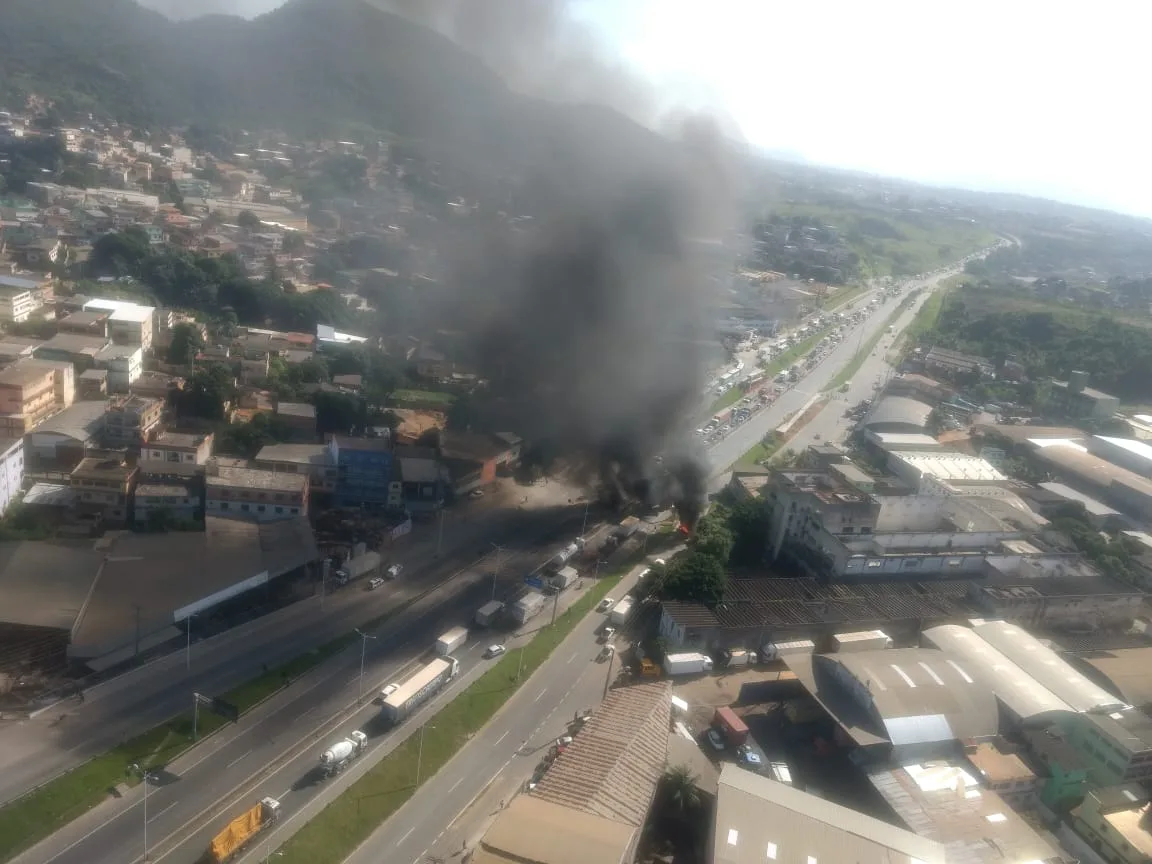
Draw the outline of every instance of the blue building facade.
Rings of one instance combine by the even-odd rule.
[[[334,499],[337,507],[363,507],[369,509],[384,509],[389,508],[393,469],[393,458],[389,441],[385,439],[364,439],[337,437],[332,442],[337,471]]]

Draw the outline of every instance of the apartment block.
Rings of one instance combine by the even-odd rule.
[[[70,486],[75,491],[78,512],[83,515],[96,516],[105,522],[115,524],[124,524],[128,521],[129,504],[136,480],[137,469],[115,458],[93,457],[84,458],[70,474]]]
[[[263,522],[306,515],[309,489],[309,478],[307,474],[285,474],[255,469],[227,466],[209,463],[206,479],[205,510],[209,516],[232,516]]]
[[[189,433],[162,431],[142,447],[138,464],[143,474],[150,476],[188,477],[204,473],[212,453],[214,437],[211,433]]]
[[[0,371],[0,436],[12,438],[21,437],[45,419],[65,407],[59,398],[58,378],[61,374],[53,367],[34,361],[26,361]]]
[[[29,280],[0,276],[0,321],[11,323],[20,323],[28,320],[31,314],[37,307],[34,293],[39,284],[33,280]]]
[[[151,441],[160,430],[164,403],[160,400],[134,396],[121,397],[110,400],[105,418],[105,439],[109,447],[142,448],[145,444]]]
[[[6,511],[9,505],[22,489],[24,474],[24,450],[22,438],[0,439],[0,516]]]
[[[111,393],[128,393],[131,385],[141,376],[143,369],[143,350],[140,346],[112,344],[102,349],[94,358],[96,367],[107,370],[107,390]]]
[[[1137,783],[1094,790],[1088,794],[1083,803],[1073,812],[1075,832],[1087,841],[1105,860],[1114,864],[1147,864],[1152,861],[1152,809],[1147,791]]]
[[[145,353],[151,349],[154,335],[154,307],[145,306],[125,301],[93,299],[84,304],[83,311],[106,311],[110,313],[107,323],[108,336],[118,345],[139,346]]]

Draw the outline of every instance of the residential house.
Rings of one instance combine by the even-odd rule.
[[[138,463],[143,474],[150,477],[189,477],[205,473],[212,454],[214,439],[213,433],[189,433],[162,431],[142,447]]]
[[[57,321],[57,328],[59,333],[74,334],[91,337],[108,338],[108,320],[111,316],[111,312],[104,310],[79,310],[66,315]]]
[[[99,517],[104,524],[125,525],[129,517],[129,503],[135,486],[137,469],[118,458],[91,456],[83,459],[70,474],[70,485],[76,495],[77,508],[79,515]]]
[[[286,402],[278,402],[275,413],[291,432],[293,441],[304,443],[314,442],[317,438],[317,430],[316,409],[314,405],[308,403]]]
[[[20,494],[23,486],[25,469],[24,458],[24,440],[19,438],[0,439],[0,517],[4,514],[13,500]]]
[[[57,237],[42,237],[31,242],[14,248],[15,257],[28,269],[40,271],[48,270],[53,266],[67,263],[68,254],[66,246]]]
[[[107,369],[107,390],[112,393],[129,393],[131,386],[142,374],[143,364],[143,352],[140,346],[126,345],[107,345],[95,356],[95,364],[97,368]]]
[[[1080,806],[1073,811],[1073,830],[1089,844],[1109,864],[1149,864],[1152,860],[1152,805],[1149,800],[1149,793],[1140,784],[1130,783],[1091,791]]]
[[[171,396],[172,392],[182,390],[185,382],[183,378],[156,371],[143,371],[130,385],[129,392],[134,395],[166,401]]]
[[[991,789],[1016,808],[1026,807],[1041,786],[1041,780],[1007,742],[982,741],[968,743],[965,748],[967,760],[979,775],[985,787]]]
[[[21,437],[42,421],[65,406],[59,396],[58,380],[60,373],[54,369],[30,360],[0,370],[0,436],[11,437]]]
[[[131,449],[139,449],[152,440],[160,430],[164,405],[163,401],[128,395],[116,397],[109,402],[105,419],[104,436],[108,446],[115,448],[124,447]]]
[[[201,496],[187,484],[173,483],[141,483],[136,486],[134,501],[134,518],[137,526],[147,524],[153,513],[164,513],[176,520],[187,522],[197,521],[200,517]]]
[[[393,492],[393,506],[401,506],[413,512],[423,512],[434,511],[443,505],[446,486],[444,472],[434,451],[428,451],[413,447],[408,447],[397,451],[393,473],[393,481],[400,487]]]
[[[289,443],[269,445],[262,448],[256,456],[254,463],[257,468],[274,472],[308,474],[310,482],[310,492],[331,494],[336,491],[337,469],[337,446],[334,439],[325,444],[293,444]]]
[[[95,360],[102,350],[110,345],[109,339],[104,336],[81,335],[68,332],[60,332],[35,348],[32,355],[37,359],[71,363],[81,372],[96,365]]]
[[[97,400],[104,401],[108,394],[108,377],[109,373],[107,369],[93,369],[86,370],[76,377],[77,395],[77,400]]]
[[[37,307],[32,294],[38,288],[38,283],[34,280],[0,275],[0,321],[7,323],[20,323],[26,321]]]
[[[307,515],[309,487],[308,474],[289,474],[209,463],[206,480],[205,510],[207,515],[237,517],[262,522]]]
[[[454,494],[461,495],[496,481],[498,466],[511,464],[514,460],[512,455],[513,449],[497,436],[466,433],[448,433],[443,436],[441,451],[442,462],[448,468]]]

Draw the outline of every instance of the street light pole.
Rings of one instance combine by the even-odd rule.
[[[358,629],[354,630],[361,638],[362,644],[358,691],[358,696],[357,705],[362,701],[363,693],[363,680],[365,664],[366,649],[367,641],[378,637],[364,633]]]
[[[582,537],[586,532],[587,524],[589,515],[590,499],[585,502],[585,506],[583,520],[581,535]]]
[[[519,650],[518,667],[515,680],[519,681],[521,675],[523,663],[524,655],[524,646],[521,646]]]
[[[611,680],[611,676],[612,668],[615,656],[614,650],[609,656],[607,660],[607,664],[606,677],[604,687],[604,698],[607,697]]]
[[[143,827],[144,854],[143,859],[146,863],[149,859],[149,850],[147,830],[148,823],[147,806],[150,774],[137,763],[134,763],[132,767],[141,775],[143,786],[144,784],[143,809],[144,818]]]
[[[430,726],[426,724],[421,727],[419,739],[416,781],[415,785],[419,786],[421,777],[422,767],[422,756],[425,730]],[[437,728],[433,726],[429,728]]]

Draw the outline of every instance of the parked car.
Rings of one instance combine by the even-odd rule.
[[[614,646],[606,644],[601,650],[597,658],[597,662],[602,662],[612,657],[615,651]]]
[[[609,642],[616,634],[616,629],[612,627],[606,627],[601,630],[599,637],[599,641],[605,643]]]
[[[484,658],[492,658],[500,656],[506,652],[506,646],[499,644],[494,644],[489,646],[484,653]]]
[[[400,575],[403,570],[403,565],[399,564],[393,564],[386,569],[386,574],[389,579],[395,579]]]
[[[597,611],[602,612],[609,610],[615,605],[615,600],[610,597],[604,597],[596,607]]]
[[[384,583],[385,580],[381,577],[374,577],[369,581],[368,586],[368,590],[373,590],[377,588]]]
[[[709,728],[706,734],[706,737],[710,745],[717,751],[722,751],[725,749],[726,745],[724,738],[716,729]]]

